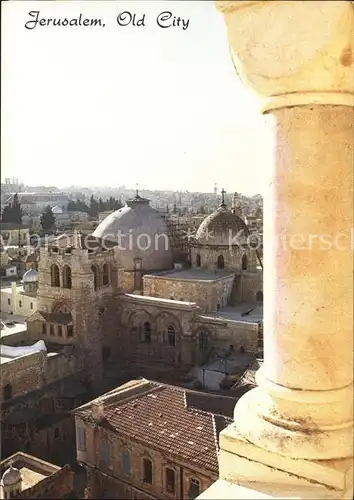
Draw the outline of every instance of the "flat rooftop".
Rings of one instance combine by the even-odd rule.
[[[16,290],[17,294],[19,294],[33,297],[35,298],[36,297],[36,293],[29,293],[24,291],[24,287],[22,281],[21,283],[17,283]],[[6,286],[8,285],[1,287],[1,292],[12,294],[12,286]]]
[[[27,330],[26,318],[24,316],[5,314],[7,313],[1,313],[1,324],[0,337],[2,338],[8,336],[26,332]]]
[[[12,466],[20,471],[22,479],[22,489],[25,490],[31,488],[47,477],[60,470],[61,468],[48,462],[46,462],[36,457],[20,452],[0,462],[1,474],[12,464]]]
[[[204,317],[219,319],[223,319],[233,321],[249,323],[257,323],[263,320],[263,305],[258,305],[245,303],[241,303],[234,306],[228,306],[214,313],[206,314],[201,315]]]
[[[49,357],[57,356],[60,354],[57,352],[50,352],[40,349],[40,346],[34,347],[38,342],[34,344],[25,345],[17,346],[8,346],[3,341],[0,345],[0,365],[10,362],[24,356],[29,356],[37,353],[41,351],[45,353]]]
[[[150,273],[144,276],[152,276],[158,278],[164,278],[180,280],[201,281],[214,281],[229,277],[234,276],[234,274],[230,272],[223,271],[215,272],[207,270],[201,269],[184,269],[180,270],[174,269],[165,271]]]
[[[171,305],[175,308],[177,306],[181,307],[179,308],[184,308],[188,307],[188,308],[197,306],[195,302],[186,301],[182,301],[170,299],[163,298],[159,297],[155,297],[143,295],[133,293],[129,294],[130,293],[125,293],[124,296],[135,299],[140,302],[145,303],[163,303],[167,305],[165,306]]]

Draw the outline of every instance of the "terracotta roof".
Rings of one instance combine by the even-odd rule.
[[[149,382],[142,385],[141,392],[135,391],[133,396],[128,390],[125,396],[119,393],[119,389],[111,391],[111,395],[104,405],[103,418],[100,422],[102,426],[107,426],[118,433],[159,449],[192,465],[218,473],[218,433],[233,421],[228,415],[224,415],[220,396],[215,396],[215,404],[212,404],[213,395],[206,394],[204,401],[208,400],[210,409],[218,413],[218,415],[197,408],[197,397],[193,400],[194,407],[188,406],[187,401],[191,396],[186,397],[188,390],[155,382]],[[93,421],[91,403],[76,410],[75,413],[82,418]],[[221,406],[216,406],[218,400]],[[122,387],[128,387],[129,383]]]

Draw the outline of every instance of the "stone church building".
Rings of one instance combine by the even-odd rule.
[[[78,234],[69,237],[62,235],[54,245],[41,249],[38,271],[38,308],[27,321],[29,337],[34,340],[44,340],[46,344],[70,349],[70,355],[75,356],[78,376],[94,385],[100,383],[104,361],[114,361],[120,366],[129,363],[141,367],[145,376],[156,376],[159,371],[171,371],[171,364],[177,372],[184,372],[194,365],[207,361],[216,351],[236,351],[256,352],[260,325],[246,316],[255,309],[262,310],[263,295],[262,272],[257,266],[256,252],[248,242],[248,230],[243,220],[222,202],[219,208],[202,222],[194,235],[180,235],[180,246],[172,237],[166,220],[151,207],[148,201],[137,194],[125,206],[107,217],[89,237]],[[184,238],[188,238],[188,252],[184,251],[186,247]]]

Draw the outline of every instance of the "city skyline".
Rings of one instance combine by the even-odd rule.
[[[222,19],[212,3],[206,2],[128,2],[94,2],[85,4],[85,17],[103,17],[107,28],[72,29],[40,27],[32,30],[24,29],[30,10],[25,2],[18,2],[9,10],[4,3],[3,63],[3,172],[2,177],[19,177],[27,185],[84,186],[134,186],[139,182],[139,189],[212,192],[214,184],[247,195],[263,193],[268,182],[272,145],[254,99],[244,89],[238,80],[229,57],[226,33]],[[38,9],[42,17],[76,17],[84,10],[81,2],[32,2],[30,11]],[[155,24],[156,15],[165,9],[190,20],[188,28],[161,29]],[[128,10],[147,15],[145,28],[116,26],[117,13]],[[235,186],[235,170],[238,181]]]

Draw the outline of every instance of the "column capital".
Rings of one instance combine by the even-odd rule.
[[[354,106],[353,74],[354,70],[354,6],[352,1],[273,0],[245,1],[224,1],[216,2],[218,10],[224,14],[227,27],[231,54],[237,72],[241,80],[257,94],[261,101],[262,111],[267,112],[273,109],[314,104]]]

